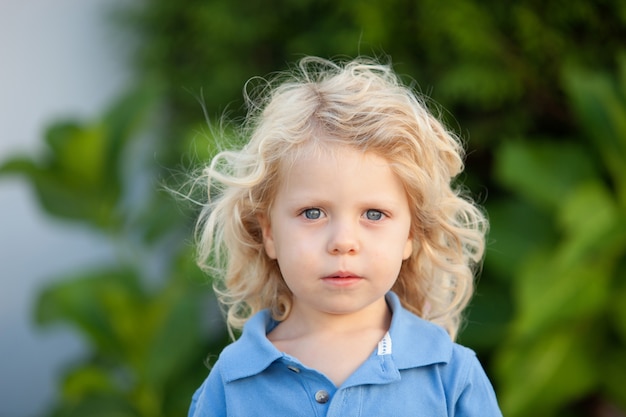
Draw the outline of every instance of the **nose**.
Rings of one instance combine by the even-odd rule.
[[[336,221],[331,224],[330,230],[330,234],[328,242],[328,252],[335,255],[342,254],[354,254],[359,252],[360,248],[360,240],[358,234],[358,226],[355,222],[345,221]]]

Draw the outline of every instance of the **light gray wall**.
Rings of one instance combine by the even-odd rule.
[[[131,77],[127,64],[128,42],[108,16],[112,8],[130,1],[124,0],[0,0],[0,161],[15,153],[34,153],[42,150],[41,136],[46,126],[60,118],[90,120],[98,117],[102,111],[130,83]],[[110,248],[86,230],[49,218],[40,211],[26,182],[17,178],[0,178],[0,416],[23,417],[36,415],[50,405],[56,389],[54,384],[64,367],[84,351],[81,341],[75,333],[64,327],[43,331],[32,326],[33,301],[40,287],[66,272],[73,272],[111,255]]]

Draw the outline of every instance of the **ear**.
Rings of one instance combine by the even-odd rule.
[[[263,238],[263,242],[264,248],[266,253],[270,259],[276,259],[276,250],[273,237],[271,225],[269,217],[265,214],[258,214],[257,219],[261,228]]]
[[[406,241],[403,253],[403,260],[407,259],[412,255],[413,251],[413,240],[411,236],[409,236]]]

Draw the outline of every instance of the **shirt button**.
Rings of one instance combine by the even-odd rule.
[[[300,373],[300,369],[297,367],[292,365],[288,365],[287,368],[288,369],[293,372],[296,373]]]
[[[320,390],[315,393],[315,399],[318,403],[323,404],[327,403],[329,400],[329,393],[325,390]]]

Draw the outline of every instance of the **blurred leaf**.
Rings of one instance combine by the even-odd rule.
[[[185,225],[192,223],[192,207],[188,202],[181,198],[177,200],[173,193],[164,189],[165,185],[158,185],[159,191],[151,196],[144,209],[140,212],[136,224],[131,225],[139,231],[142,238],[145,244],[149,245],[157,243],[161,240],[171,238],[173,233],[177,234],[175,237],[179,239],[187,239],[192,233],[191,227]],[[173,186],[171,188],[175,190],[178,188]],[[181,232],[186,232],[184,237]]]
[[[564,229],[565,237],[559,256],[559,262],[566,264],[576,264],[590,260],[596,262],[602,259],[606,260],[609,264],[614,265],[616,261],[626,250],[626,213],[620,213],[615,200],[606,186],[598,181],[583,183],[565,199],[556,219]]]
[[[602,371],[602,385],[607,393],[608,400],[621,410],[626,410],[626,385],[623,383],[626,372],[626,355],[624,355],[624,351],[626,344],[622,344],[621,346],[608,350],[601,363]]]
[[[509,188],[516,191],[540,207],[553,210],[559,207],[562,202],[577,184],[594,177],[595,171],[592,163],[585,150],[579,145],[572,143],[557,144],[546,140],[542,142],[505,141],[496,151],[496,158],[495,175],[498,181]]]
[[[163,91],[161,84],[150,79],[144,81],[138,86],[132,89],[122,96],[108,108],[102,119],[102,124],[106,127],[108,163],[112,166],[118,166],[122,157],[121,157],[129,141],[133,140],[145,127],[146,122],[152,121],[156,108],[160,101]]]
[[[49,127],[46,133],[48,148],[45,153],[37,158],[21,157],[12,157],[0,164],[0,175],[20,175],[26,177],[35,189],[37,198],[48,213],[61,218],[84,221],[106,232],[118,231],[122,224],[119,202],[124,189],[124,183],[121,178],[122,152],[125,146],[133,136],[156,101],[156,93],[147,88],[133,91],[116,103],[102,121],[85,124],[79,124],[75,122],[59,122]]]
[[[102,392],[117,393],[116,382],[112,379],[110,374],[104,371],[102,367],[91,365],[87,365],[75,369],[66,375],[62,389],[62,394],[70,403],[77,403],[89,396]]]
[[[230,125],[223,125],[215,126],[211,125],[212,121],[208,120],[203,124],[194,125],[189,127],[186,132],[184,139],[184,144],[185,154],[192,168],[196,166],[203,167],[207,165],[216,154],[226,146],[231,147],[237,144],[242,144],[243,138],[239,138],[235,127]]]
[[[200,304],[202,293],[196,292],[184,291],[185,287],[180,286],[176,288],[169,288],[161,293],[162,299],[156,300],[155,304],[162,306],[161,319],[155,330],[144,359],[143,370],[146,374],[146,379],[158,386],[162,386],[170,375],[174,372],[179,364],[185,362],[201,342],[199,331]]]
[[[622,204],[626,207],[626,178],[623,173],[626,165],[626,78],[617,78],[605,73],[594,71],[589,71],[569,66],[564,71],[564,77],[565,89],[569,95],[581,125],[595,145],[595,149],[601,154],[608,169],[617,185]],[[621,73],[626,73],[626,59],[623,53],[618,60]]]
[[[595,151],[616,153],[609,158],[619,158],[620,148],[595,139],[591,142],[596,149],[569,142],[560,145],[517,142],[503,144],[497,152],[496,174],[500,182],[554,218],[552,229],[557,233],[553,245],[546,245],[539,232],[537,245],[533,251],[524,252],[516,272],[513,290],[516,312],[506,344],[497,356],[496,367],[502,388],[501,398],[504,414],[514,416],[536,415],[556,416],[561,404],[572,403],[580,397],[621,398],[622,390],[614,386],[625,371],[623,359],[612,353],[624,349],[623,341],[617,342],[605,318],[611,312],[621,327],[620,316],[626,312],[617,311],[619,292],[614,291],[626,250],[626,214],[620,201],[616,200],[613,184],[619,189],[624,164],[620,162],[620,177],[610,184],[594,166]],[[579,111],[590,112],[580,116],[589,134],[603,136],[616,135],[623,121],[616,121],[607,108],[623,106],[610,98],[615,93],[609,91],[610,78],[596,75],[589,80],[576,77]],[[594,364],[594,352],[597,348],[608,357],[595,359],[600,365]],[[543,360],[549,353],[554,354],[550,361]],[[620,142],[621,138],[613,137],[609,140]],[[524,381],[532,381],[529,387]]]
[[[588,342],[596,340],[597,335],[584,328],[573,326],[565,326],[560,328],[555,328],[530,342],[510,346],[501,350],[497,358],[501,389],[499,399],[503,414],[508,417],[523,417],[532,415],[537,417],[552,416],[559,405],[575,399],[594,388],[598,382],[599,377],[593,345]]]
[[[67,402],[64,403],[50,414],[53,417],[83,417],[87,416],[92,417],[139,417],[142,415],[136,410],[122,397],[115,395],[98,393],[99,394],[86,397],[77,403]]]
[[[488,352],[492,350],[494,346],[498,346],[505,338],[508,332],[508,326],[513,316],[513,308],[508,291],[509,286],[497,286],[493,283],[484,281],[481,279],[478,284],[477,289],[466,314],[466,327],[461,329],[459,337],[459,343],[470,346],[479,353]]]
[[[43,207],[49,214],[63,218],[83,220],[104,229],[111,227],[120,222],[115,213],[115,207],[121,191],[121,185],[115,175],[114,170],[108,173],[102,160],[103,153],[101,149],[104,134],[100,126],[92,126],[80,127],[73,124],[61,123],[51,127],[48,136],[53,152],[39,161],[23,157],[14,157],[4,161],[0,167],[0,175],[15,174],[25,176],[35,189],[37,197]]]
[[[558,321],[594,316],[604,308],[609,295],[616,257],[623,253],[626,242],[626,226],[618,216],[610,196],[599,183],[589,183],[578,187],[563,201],[561,222],[566,228],[566,233],[561,242],[552,252],[537,252],[533,258],[526,258],[526,264],[520,272],[516,287],[519,311],[516,327],[518,334],[537,334]]]
[[[624,375],[626,375],[626,356],[624,352],[626,349],[626,343],[622,343],[621,345],[610,348],[603,354],[604,356],[600,362],[600,374],[602,375],[601,382],[604,389],[607,393],[609,399],[623,410],[626,410],[626,384],[624,384]]]
[[[622,262],[617,269],[617,276],[615,281],[617,285],[613,293],[609,307],[610,321],[615,325],[615,329],[621,342],[621,345],[626,347],[626,271],[624,268],[624,264],[626,263],[626,259],[622,258]]]
[[[448,99],[473,105],[478,105],[486,109],[500,107],[502,103],[520,97],[522,87],[503,67],[482,61],[468,62],[451,68],[442,79],[441,94]]]
[[[142,329],[134,327],[134,322],[141,319],[135,314],[145,302],[146,298],[139,284],[139,279],[136,273],[130,270],[104,270],[56,283],[42,291],[36,305],[36,321],[42,325],[64,322],[78,327],[100,351],[118,358],[123,357],[125,352],[123,340],[129,337],[135,337]]]
[[[196,363],[197,372],[203,370],[197,366],[203,344],[200,335],[200,308],[204,294],[189,288],[187,279],[174,279],[164,288],[151,295],[142,289],[138,275],[130,271],[110,270],[94,275],[81,276],[52,286],[42,293],[38,303],[37,320],[44,325],[61,322],[77,326],[89,339],[98,354],[90,363],[67,374],[64,384],[63,394],[70,407],[69,415],[80,410],[103,396],[122,397],[137,409],[138,415],[147,416],[160,416],[166,400],[163,395],[171,380],[190,364]],[[188,392],[199,385],[199,379],[192,379],[189,384],[184,384]]]
[[[594,242],[598,239],[598,235],[602,235],[610,228],[615,226],[618,220],[618,209],[611,193],[599,180],[584,182],[577,187],[564,199],[557,218],[560,224],[566,231],[569,235],[582,235],[588,240]]]
[[[485,263],[485,268],[495,272],[497,277],[508,282],[512,281],[514,275],[525,263],[526,257],[540,248],[546,248],[553,245],[557,237],[554,223],[552,218],[526,201],[511,196],[507,198],[493,199],[488,202],[487,209],[490,225]]]
[[[62,176],[61,180],[73,185],[77,190],[86,191],[93,187],[104,184],[102,176],[106,163],[102,157],[106,152],[106,142],[103,125],[96,124],[81,126],[71,122],[62,122],[51,126],[46,133],[46,141],[50,147],[53,158],[49,159],[50,169]]]
[[[556,324],[569,323],[597,315],[604,307],[608,297],[612,269],[605,259],[595,262],[582,262],[575,264],[560,265],[554,254],[542,252],[531,258],[526,259],[527,265],[519,272],[517,285],[513,288],[518,312],[512,326],[514,338],[540,337]]]

